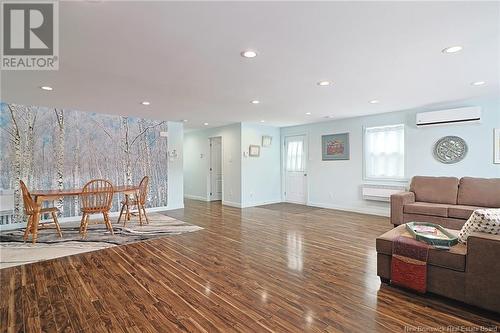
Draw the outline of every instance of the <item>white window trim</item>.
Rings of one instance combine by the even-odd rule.
[[[362,139],[363,141],[362,145],[363,149],[362,154],[362,158],[363,180],[365,181],[382,184],[382,182],[389,183],[407,183],[409,180],[407,176],[408,175],[407,170],[407,128],[406,124],[402,123],[396,124],[380,125],[362,126]],[[381,127],[399,126],[402,125],[404,129],[404,160],[403,177],[399,178],[389,177],[371,177],[367,176],[366,169],[366,155],[367,151],[366,142],[366,128]]]

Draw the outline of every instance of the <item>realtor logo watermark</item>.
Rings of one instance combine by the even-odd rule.
[[[58,70],[59,58],[59,40],[58,3],[55,1],[2,1],[1,6],[2,27],[1,60],[1,64],[0,68],[3,70]]]

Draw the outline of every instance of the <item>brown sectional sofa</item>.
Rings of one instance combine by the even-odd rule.
[[[398,193],[391,196],[391,223],[396,226],[412,221],[429,222],[439,224],[446,228],[460,230],[475,209],[484,208],[500,208],[500,178],[487,179],[483,178],[464,177],[460,179],[453,177],[436,177],[416,176],[412,179],[409,192]]]
[[[432,248],[429,251],[427,271],[427,291],[433,293],[489,310],[500,313],[500,235],[474,232],[469,236],[467,244],[459,244],[453,247],[448,251],[439,250]],[[376,241],[377,259],[377,273],[383,282],[389,282],[391,277],[392,241],[397,237],[405,232],[405,226],[401,225],[378,237]],[[451,233],[458,234],[458,231],[449,229]]]
[[[391,221],[396,227],[376,239],[377,259],[377,272],[383,282],[389,282],[391,275],[392,245],[393,239],[407,232],[404,224],[411,221],[430,222],[440,224],[456,235],[475,209],[482,208],[500,208],[500,178],[490,179],[465,177],[460,179],[452,177],[427,177],[417,176],[412,179],[409,192],[400,193],[391,196]],[[447,251],[430,248],[428,257],[427,290],[433,293],[500,313],[500,235],[474,232],[468,237],[467,244],[457,244]]]

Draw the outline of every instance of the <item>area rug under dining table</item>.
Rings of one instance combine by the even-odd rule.
[[[0,232],[0,269],[4,268],[86,252],[94,251],[110,247],[167,236],[176,235],[202,230],[204,228],[187,223],[159,213],[148,213],[149,223],[142,226],[135,219],[129,220],[124,228],[122,224],[113,223],[114,236],[110,233],[102,222],[102,218],[97,215],[91,219],[87,231],[87,236],[84,240],[79,233],[79,222],[73,222],[61,223],[63,237],[59,238],[53,227],[39,229],[36,245],[23,239],[24,229],[19,229]]]

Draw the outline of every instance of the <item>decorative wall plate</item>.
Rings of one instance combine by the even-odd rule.
[[[456,163],[460,161],[465,158],[468,149],[466,142],[462,138],[455,136],[447,136],[442,138],[437,141],[434,147],[434,156],[439,162],[447,164],[451,164]]]

